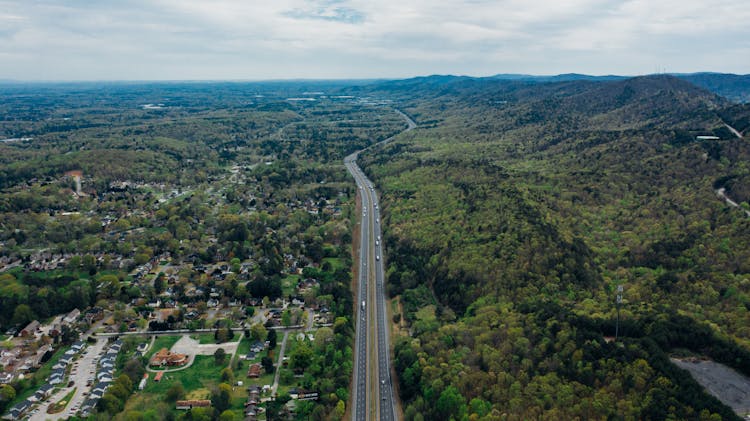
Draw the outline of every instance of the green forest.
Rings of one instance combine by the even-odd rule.
[[[750,220],[747,216],[750,145],[727,130],[725,123],[746,128],[749,106],[735,104],[671,76],[654,76],[607,82],[528,83],[437,77],[395,82],[375,89],[390,90],[404,100],[403,110],[421,126],[385,146],[362,155],[363,167],[382,193],[389,291],[401,304],[394,317],[401,327],[395,348],[395,366],[406,420],[585,419],[736,419],[736,415],[668,361],[673,354],[709,357],[748,375],[750,356]],[[623,286],[619,336],[615,343],[617,286]],[[716,196],[722,186],[743,209],[730,207]]]
[[[0,388],[0,413],[26,399],[44,384],[52,366],[80,335],[110,334],[188,329],[202,343],[224,343],[240,331],[242,355],[203,355],[180,382],[136,390],[149,362],[132,336],[117,359],[115,384],[88,417],[102,420],[243,419],[248,392],[237,385],[251,364],[262,365],[263,383],[280,373],[279,392],[263,403],[263,419],[340,420],[349,416],[355,326],[352,267],[357,250],[357,187],[343,166],[343,157],[362,149],[358,161],[380,195],[394,366],[403,420],[736,420],[741,418],[670,359],[711,359],[750,377],[750,106],[727,84],[705,77],[694,79],[656,75],[632,78],[512,80],[443,76],[387,81],[313,81],[245,83],[96,83],[0,84],[0,334],[0,348],[29,354],[49,344],[53,348],[40,365]],[[45,325],[77,308],[86,313],[55,337],[19,338],[19,331],[35,319]],[[278,357],[285,335],[272,329],[309,322],[313,330],[289,334],[288,361]],[[212,408],[175,409],[178,398],[211,397]],[[317,400],[291,402],[296,388],[320,394]],[[256,355],[247,343],[265,339],[274,344]],[[171,347],[179,338],[169,335],[153,341]],[[419,124],[410,131],[398,110]]]

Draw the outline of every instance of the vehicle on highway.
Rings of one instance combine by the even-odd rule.
[[[380,256],[378,255],[376,255],[376,260],[379,261],[380,260]]]
[[[361,307],[364,311],[366,304],[366,302],[364,301],[362,301],[361,306]]]
[[[379,246],[379,241],[376,240],[375,245],[378,246]]]

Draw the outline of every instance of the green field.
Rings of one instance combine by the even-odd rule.
[[[282,286],[283,296],[287,297],[289,295],[293,295],[296,290],[296,286],[301,277],[295,274],[290,274],[282,278]]]
[[[143,392],[144,393],[164,394],[170,388],[172,384],[178,381],[182,383],[187,393],[194,392],[200,389],[205,389],[210,392],[210,388],[218,384],[221,370],[228,365],[227,361],[221,365],[216,365],[213,356],[209,356],[197,355],[192,365],[188,368],[177,371],[165,373],[160,382],[155,382],[151,378]]]
[[[145,388],[131,396],[126,405],[125,411],[145,411],[145,408],[157,408],[162,411],[168,411],[175,415],[183,412],[177,411],[171,403],[165,402],[166,392],[177,382],[181,382],[184,388],[186,399],[210,399],[211,390],[220,383],[220,373],[228,364],[228,359],[223,365],[216,365],[213,356],[204,356],[198,355],[191,366],[182,370],[165,373],[159,382],[153,382],[154,373],[150,373],[150,377]]]
[[[200,344],[215,344],[216,342],[215,338],[214,337],[214,333],[203,333],[199,334],[191,334],[190,337],[199,341]]]
[[[338,269],[345,268],[346,268],[346,264],[345,259],[341,258],[328,257],[330,258],[325,258],[323,259],[323,263],[329,263],[331,266],[331,271],[334,272]]]

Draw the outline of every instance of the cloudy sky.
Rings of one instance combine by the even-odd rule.
[[[676,72],[713,71],[750,74],[750,0],[279,0],[0,0],[0,79],[51,80],[249,79],[406,77],[431,74],[464,74],[478,76],[507,73],[554,74],[572,72],[595,74],[645,74],[659,71]]]

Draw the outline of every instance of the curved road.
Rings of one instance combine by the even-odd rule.
[[[347,156],[344,161],[346,168],[353,176],[361,194],[362,206],[361,236],[357,301],[357,319],[356,323],[353,403],[352,414],[355,421],[376,420],[396,420],[395,398],[390,367],[390,350],[384,279],[383,252],[381,237],[380,215],[377,195],[371,182],[355,163],[360,151]],[[407,120],[408,126],[405,132],[417,127],[413,120],[399,110],[394,110]],[[370,147],[385,144],[391,141],[392,137]]]

